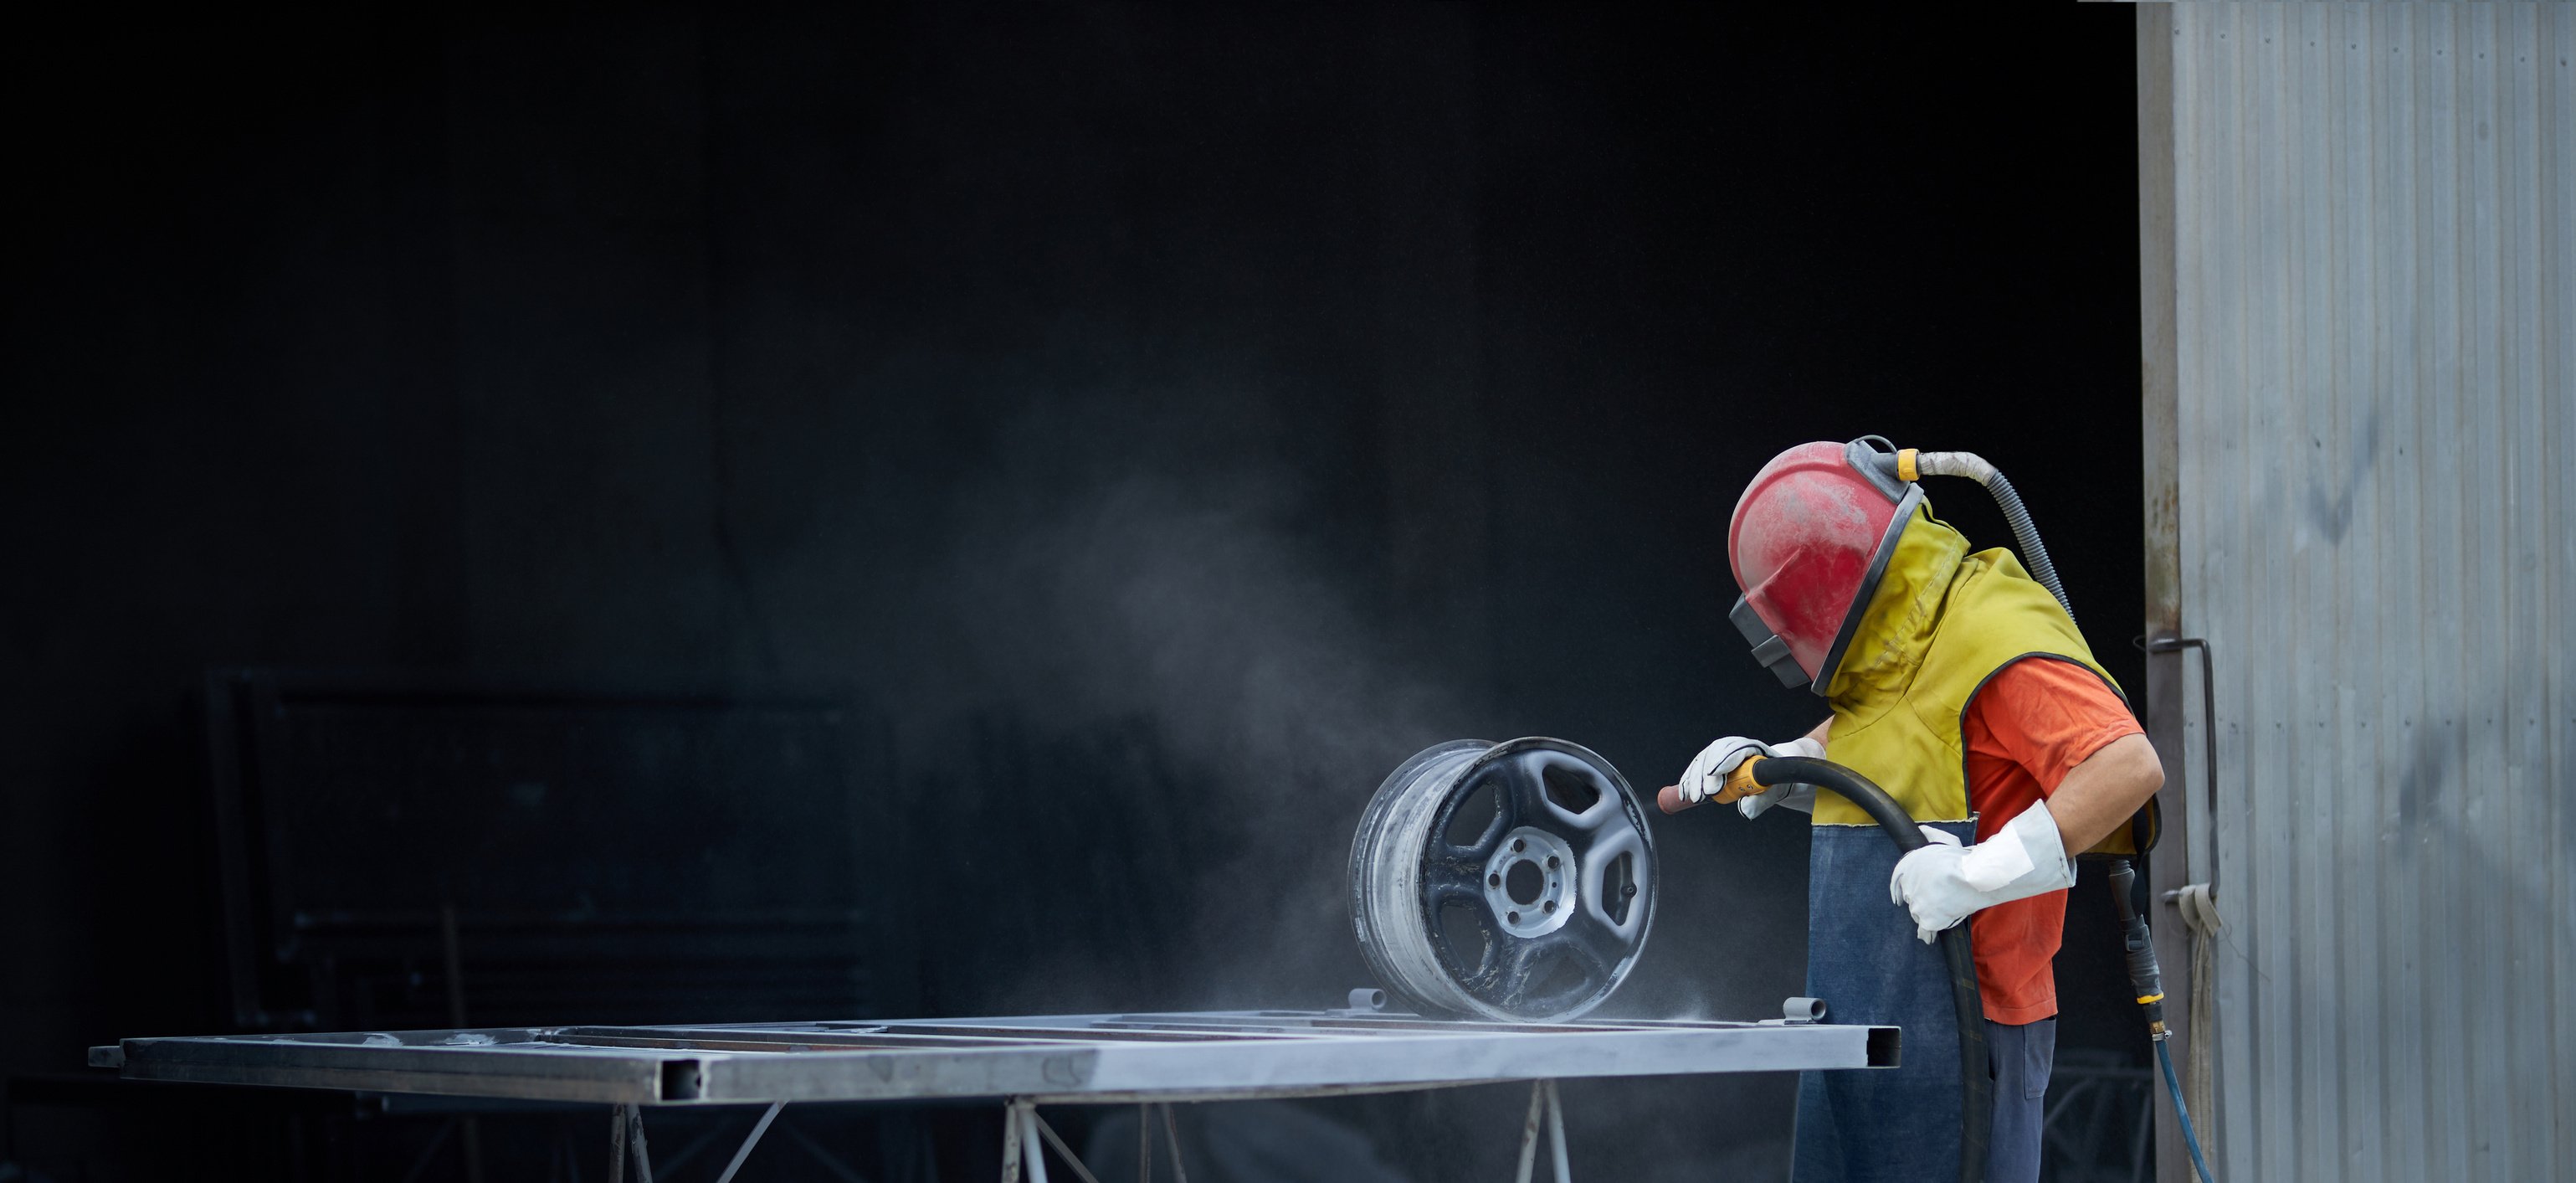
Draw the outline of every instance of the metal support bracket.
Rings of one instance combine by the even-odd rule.
[[[651,1161],[643,1130],[640,1106],[631,1103],[615,1106],[612,1112],[608,1172],[609,1183],[624,1183],[624,1171],[631,1158],[634,1167],[636,1183],[652,1183]]]
[[[1096,1177],[1036,1110],[1036,1101],[1022,1096],[1005,1104],[1003,1183],[1020,1183],[1024,1173],[1028,1183],[1048,1183],[1044,1150],[1051,1147],[1082,1183],[1100,1183]],[[1179,1170],[1177,1140],[1173,1144],[1176,1175],[1186,1183],[1186,1172]],[[1150,1170],[1150,1154],[1140,1158],[1140,1172]],[[728,1183],[731,1173],[718,1182]],[[1163,1106],[1169,1123],[1168,1106]]]
[[[1531,1183],[1542,1118],[1549,1138],[1553,1172],[1556,1183],[1572,1183],[1563,1120],[1561,1099],[1557,1082],[1551,1079],[1533,1082],[1530,1105],[1525,1120],[1514,1183]]]
[[[1022,1183],[1022,1140],[1020,1136],[1020,1111],[1024,1103],[1016,1099],[1006,1104],[1002,1143],[1002,1183]]]
[[[717,1183],[730,1183],[783,1108],[785,1102],[781,1101],[769,1105],[717,1179]]]
[[[652,1165],[644,1133],[640,1105],[623,1104],[612,1107],[608,1183],[624,1183],[625,1172],[631,1160],[637,1183],[653,1183]],[[785,1101],[770,1103],[717,1177],[716,1183],[730,1183],[783,1109]],[[682,1152],[682,1159],[690,1156],[693,1149]]]
[[[2214,705],[2215,688],[2211,648],[2204,638],[2173,636],[2146,641],[2142,648],[2150,654],[2177,653],[2186,649],[2198,649],[2201,675],[2204,753],[2204,820],[2210,831],[2207,876],[2202,885],[2211,899],[2216,898],[2218,879],[2218,853],[2216,844],[2218,791],[2218,757]],[[2164,892],[2164,900],[2169,905],[2177,907],[2181,889]],[[2188,862],[2188,846],[2183,853]]]
[[[1160,1103],[1164,1132],[1176,1179],[1180,1183],[1189,1183],[1178,1140],[1176,1120],[1170,1102]]]

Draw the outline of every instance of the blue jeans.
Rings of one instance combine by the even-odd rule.
[[[2023,1025],[1986,1022],[1992,1075],[1993,1117],[1987,1174],[1988,1183],[2037,1183],[2042,1151],[2042,1124],[2045,1093],[2050,1079],[2057,1022],[2054,1017]]]

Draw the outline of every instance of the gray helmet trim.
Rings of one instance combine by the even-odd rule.
[[[1898,451],[1886,437],[1868,435],[1849,441],[1845,446],[1846,463],[1868,481],[1892,502],[1902,501],[1906,491],[1916,487],[1897,476]]]

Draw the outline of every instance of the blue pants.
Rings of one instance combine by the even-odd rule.
[[[1993,1118],[1987,1174],[1988,1183],[2037,1183],[2042,1151],[2042,1123],[2045,1092],[2050,1079],[2057,1022],[2053,1017],[2025,1025],[2009,1025],[1989,1020],[1986,1024],[1992,1074]]]

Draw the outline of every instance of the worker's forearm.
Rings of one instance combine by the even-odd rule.
[[[2045,803],[2070,858],[2082,853],[2134,815],[2163,784],[2162,766],[2152,746],[2144,735],[2129,734],[2103,747],[2072,770]]]

